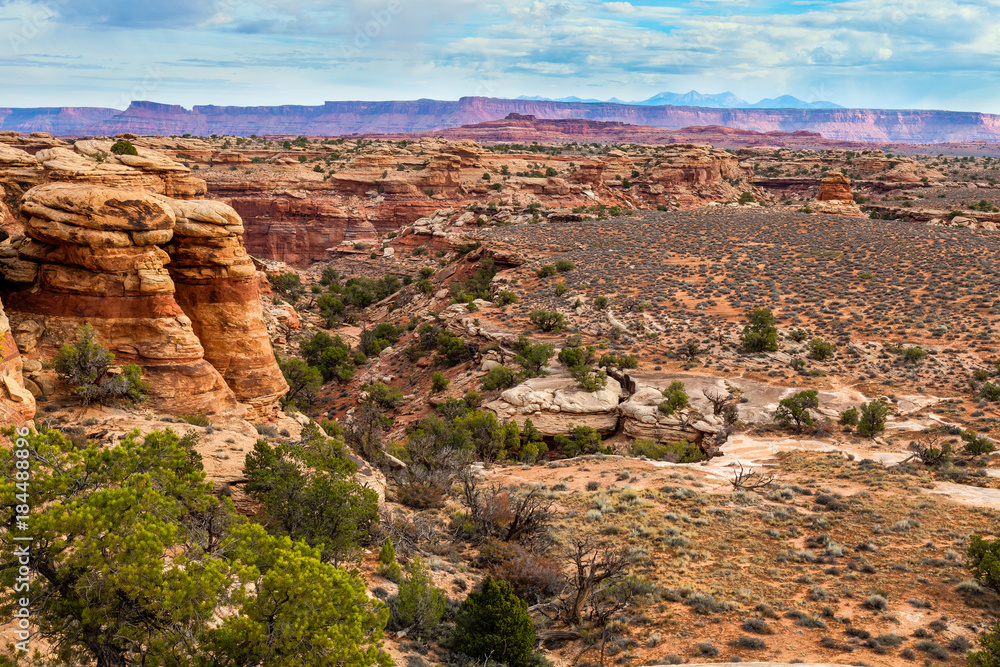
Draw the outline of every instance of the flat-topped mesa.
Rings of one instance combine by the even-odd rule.
[[[205,359],[219,371],[240,402],[250,405],[254,412],[246,417],[252,421],[263,421],[275,416],[280,409],[279,400],[288,388],[274,357],[263,316],[254,264],[242,244],[243,223],[236,211],[222,202],[209,200],[187,201],[160,197],[161,201],[172,210],[176,220],[173,239],[164,247],[171,259],[168,268],[175,285],[175,299],[192,322],[194,330],[204,348]]]
[[[218,371],[204,359],[204,352],[190,320],[174,299],[174,284],[164,265],[171,260],[159,246],[171,240],[175,221],[173,210],[153,195],[138,191],[78,184],[54,183],[33,188],[21,198],[20,216],[26,235],[15,243],[17,257],[0,257],[0,265],[7,280],[22,287],[5,296],[12,328],[25,352],[37,348],[42,357],[53,357],[62,345],[74,341],[78,327],[87,322],[94,327],[99,341],[115,354],[119,363],[138,363],[151,387],[151,401],[155,407],[174,414],[238,414],[244,411]]]
[[[33,395],[26,389],[22,373],[22,361],[10,329],[10,323],[0,302],[0,424],[22,426],[34,417],[36,407]]]
[[[75,143],[72,149],[58,147],[39,151],[35,156],[45,169],[47,180],[79,182],[117,187],[134,187],[177,198],[189,199],[203,196],[207,190],[205,180],[193,177],[189,168],[154,149],[136,146],[137,155],[115,154],[110,151],[114,142],[98,140],[82,140]]]

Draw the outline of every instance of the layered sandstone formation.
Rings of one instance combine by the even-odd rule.
[[[288,389],[275,360],[261,308],[255,266],[242,244],[243,224],[238,214],[230,207],[218,201],[186,201],[160,197],[161,201],[173,212],[176,222],[172,240],[164,247],[170,258],[168,269],[175,285],[175,299],[192,322],[194,332],[204,348],[204,358],[219,371],[240,402],[249,404],[254,411],[247,417],[253,421],[262,421],[275,416],[280,408],[278,400]]]
[[[751,167],[741,164],[736,156],[726,151],[705,145],[687,144],[679,144],[666,147],[657,153],[657,165],[653,167],[650,177],[653,184],[649,186],[650,194],[661,198],[670,203],[693,205],[699,201],[735,199],[748,188],[746,184],[754,175]]]
[[[846,176],[837,172],[833,172],[824,177],[820,185],[816,199],[819,201],[834,201],[853,202],[853,197],[850,186],[850,179]]]
[[[186,199],[203,196],[207,191],[204,180],[192,176],[190,169],[160,152],[150,148],[136,147],[137,155],[118,155],[111,153],[113,141],[83,140],[75,143],[72,150],[59,147],[39,151],[35,156],[45,169],[47,180],[80,182],[118,187],[136,187],[167,196]]]
[[[32,189],[22,198],[20,216],[26,234],[2,258],[5,278],[22,288],[7,295],[8,314],[23,351],[38,350],[43,356],[52,357],[63,344],[75,340],[78,327],[89,322],[120,363],[139,363],[150,386],[154,405],[175,414],[239,413],[237,400],[217,370],[204,359],[204,351],[187,316],[174,299],[174,284],[165,266],[170,257],[158,246],[171,240],[175,221],[174,211],[155,196],[134,190],[55,182]]]
[[[820,184],[814,207],[817,212],[830,215],[840,215],[850,217],[866,217],[855,202],[851,192],[850,179],[846,176],[838,172],[832,172],[823,178]]]
[[[32,394],[26,389],[22,373],[22,362],[10,328],[10,323],[4,311],[2,303],[0,303],[0,424],[22,426],[33,417],[35,412],[35,402]]]
[[[44,177],[43,172],[36,158],[22,149],[9,146],[4,143],[0,143],[0,186],[4,187],[7,195],[15,198],[32,187],[39,184]]]

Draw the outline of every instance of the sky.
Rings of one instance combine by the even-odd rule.
[[[513,97],[524,95],[640,100],[664,91],[714,93],[729,91],[751,102],[788,93],[807,101],[829,100],[848,107],[944,109],[1000,113],[1000,0],[702,0],[686,2],[575,0],[69,0],[0,0],[0,107],[89,106],[125,108],[134,99],[192,106],[199,104],[238,105],[322,104],[325,100],[457,99],[464,96]]]

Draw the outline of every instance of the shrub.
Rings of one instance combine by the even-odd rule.
[[[418,556],[406,568],[406,573],[399,585],[398,595],[390,601],[390,615],[388,627],[395,630],[412,628],[411,632],[416,635],[428,635],[438,626],[444,614],[446,603],[444,592],[434,586],[433,579],[423,566]]]
[[[565,328],[566,324],[565,317],[557,311],[547,310],[535,310],[529,314],[529,319],[535,327],[544,332],[558,331]]]
[[[634,369],[638,368],[638,357],[635,355],[626,355],[604,354],[599,361],[599,366],[614,366],[623,369]]]
[[[456,651],[476,659],[488,659],[514,667],[529,667],[535,639],[534,627],[525,602],[517,597],[509,583],[495,580],[487,575],[479,591],[471,593],[461,605],[457,614],[454,646]]]
[[[808,334],[805,330],[801,329],[797,329],[792,331],[789,335],[792,340],[799,343],[803,342],[807,338]]]
[[[514,346],[519,353],[514,361],[523,367],[525,375],[530,378],[540,376],[543,372],[543,368],[550,360],[554,354],[554,346],[547,343],[533,344],[525,337],[522,335]]]
[[[698,445],[684,440],[678,442],[662,443],[646,439],[638,439],[632,442],[631,448],[633,456],[643,456],[655,460],[661,460],[676,463],[691,463],[706,460],[707,456]]]
[[[498,389],[506,389],[515,386],[518,382],[517,372],[504,366],[496,366],[488,371],[480,384],[480,389],[486,391],[490,391]]]
[[[774,631],[769,625],[765,619],[759,618],[754,618],[743,621],[742,628],[744,631],[767,635],[775,633]]]
[[[439,372],[434,372],[432,375],[432,393],[438,393],[445,390],[450,382],[450,379],[445,378],[443,374]]]
[[[378,574],[395,583],[400,583],[402,579],[402,571],[396,560],[396,552],[393,543],[391,539],[386,539],[381,548],[378,556],[379,564],[377,572]]]
[[[719,651],[712,642],[708,641],[697,642],[693,650],[694,657],[716,657],[719,655]]]
[[[762,640],[755,637],[743,636],[729,642],[730,646],[736,648],[740,648],[752,650],[761,650],[766,649],[766,643]]]
[[[808,344],[809,352],[809,356],[814,359],[821,361],[827,360],[834,355],[835,345],[817,337],[812,339]]]
[[[903,358],[906,363],[915,364],[924,360],[927,355],[927,351],[918,347],[910,347],[903,350],[902,353]]]
[[[493,300],[494,304],[500,307],[503,307],[507,305],[517,303],[517,297],[516,293],[510,290],[501,290],[494,296]]]
[[[980,396],[985,400],[992,402],[1000,401],[1000,385],[990,382],[985,382],[980,391]]]
[[[583,454],[597,453],[602,450],[602,439],[599,433],[593,428],[584,426],[571,427],[569,435],[557,434],[554,438],[554,443],[562,455],[571,458]]]
[[[685,391],[683,382],[676,381],[671,383],[668,387],[661,392],[665,399],[658,406],[658,410],[667,415],[671,415],[678,410],[689,407],[689,397]]]
[[[145,399],[149,391],[149,387],[142,379],[142,371],[138,365],[129,364],[119,369],[112,368],[115,356],[95,340],[96,334],[92,326],[86,323],[77,330],[78,343],[74,346],[64,345],[54,360],[54,367],[61,379],[70,385],[86,404],[118,400],[140,402]]]
[[[978,456],[994,452],[994,445],[988,438],[981,436],[971,431],[963,431],[960,437],[965,443],[963,449],[965,453],[971,456]]]
[[[557,297],[562,297],[568,292],[569,288],[563,281],[563,283],[559,283],[554,287],[554,292]]]
[[[491,571],[494,577],[509,583],[518,597],[537,604],[558,593],[563,583],[563,571],[559,561],[550,557],[537,555],[515,548],[515,555],[503,560],[492,567]]]
[[[357,466],[344,457],[342,440],[324,438],[320,434],[305,447],[298,445],[280,445],[272,448],[265,440],[259,440],[245,458],[246,494],[264,507],[259,519],[270,532],[306,542],[321,551],[324,560],[340,560],[356,552],[360,544],[370,537],[370,528],[378,522],[378,496],[375,491],[361,486],[354,478]]]
[[[112,146],[110,150],[111,153],[117,155],[126,155],[137,156],[138,154],[137,150],[133,144],[130,141],[122,139],[115,142]]]
[[[881,400],[877,400],[862,404],[857,429],[860,435],[873,438],[885,428],[886,420],[890,411],[889,406]]]
[[[565,259],[560,259],[555,263],[555,268],[559,273],[563,273],[571,271],[575,269],[575,265],[572,261]]]
[[[851,407],[841,413],[838,423],[844,426],[857,426],[860,419],[860,413],[858,409],[854,407]]]
[[[888,602],[884,596],[876,594],[868,596],[862,603],[865,608],[878,611],[884,611],[888,609]]]
[[[934,642],[929,640],[923,640],[915,643],[914,648],[931,656],[937,659],[945,662],[950,659],[950,654],[945,648]]]
[[[968,667],[997,667],[1000,663],[1000,625],[994,625],[991,630],[982,634],[977,638],[977,642],[982,649],[970,652],[967,656],[967,663]]]
[[[553,276],[557,274],[557,270],[555,266],[551,265],[544,265],[536,271],[537,277],[541,279],[547,278]]]
[[[748,322],[744,329],[741,339],[741,343],[744,350],[749,353],[772,352],[778,350],[778,331],[775,325],[776,320],[769,308],[757,308],[749,311],[746,315]]]
[[[807,427],[813,427],[814,421],[808,410],[819,408],[818,394],[816,390],[808,390],[796,393],[793,397],[779,400],[779,406],[775,413],[775,420],[786,428],[793,428],[800,433]]]
[[[375,402],[384,409],[390,409],[398,405],[403,400],[403,395],[400,389],[399,389],[380,382],[366,387],[363,389],[368,392],[368,400]]]
[[[979,535],[971,535],[970,544],[967,551],[969,561],[968,565],[976,580],[993,591],[1000,592],[1000,539],[990,540],[984,539]]]
[[[600,296],[595,298],[593,304],[596,309],[602,310],[608,307],[609,303],[609,298],[604,296]]]

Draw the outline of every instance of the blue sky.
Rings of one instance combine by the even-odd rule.
[[[259,0],[0,0],[0,106],[106,106],[123,108],[134,98],[191,106],[195,104],[246,105],[313,104],[342,99],[454,99],[468,95],[507,97],[527,95],[644,99],[662,91],[716,93],[728,90],[751,102],[788,93],[807,101],[827,100],[854,107],[954,109],[1000,113],[1000,0],[704,0],[685,2],[574,0]]]

